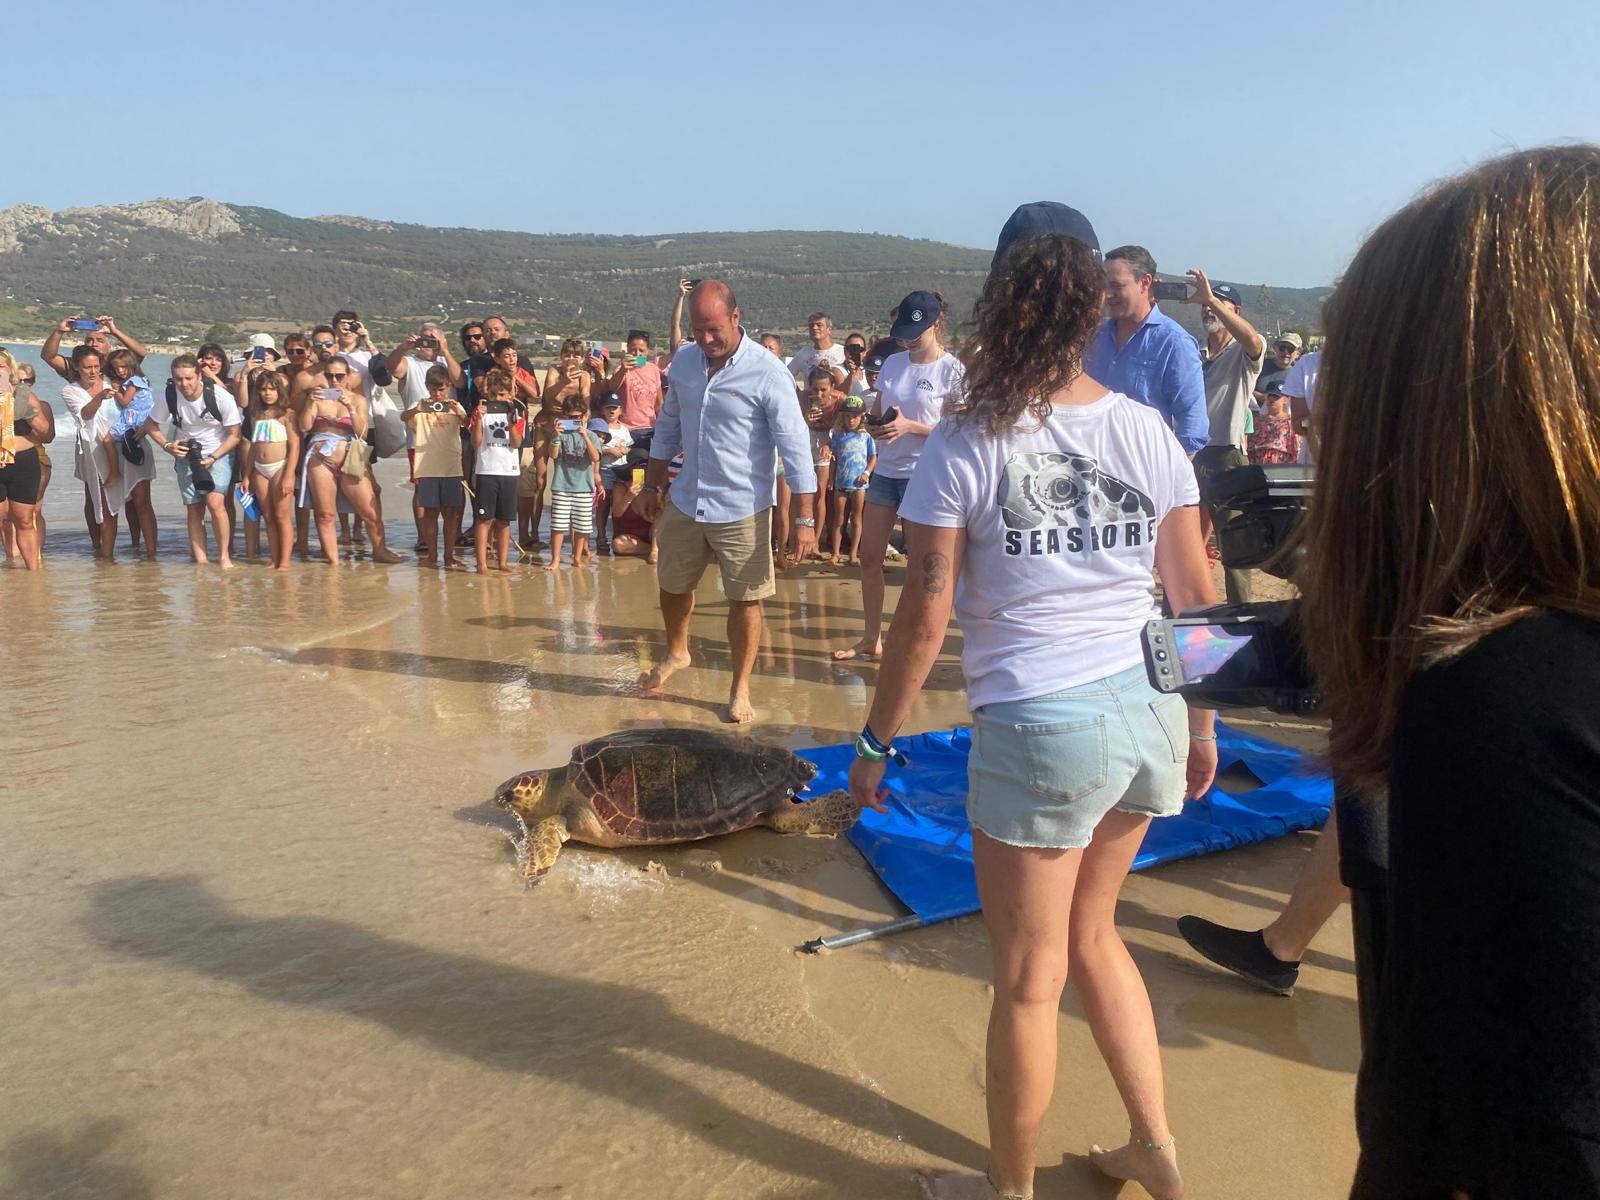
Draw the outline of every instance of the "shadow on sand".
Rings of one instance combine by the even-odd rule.
[[[655,1116],[726,1152],[798,1178],[833,1182],[846,1196],[910,1196],[912,1188],[906,1168],[869,1162],[824,1141],[778,1126],[733,1107],[716,1094],[717,1072],[755,1080],[814,1112],[819,1130],[841,1121],[880,1128],[926,1153],[974,1165],[986,1161],[984,1147],[846,1078],[692,1020],[651,991],[438,951],[380,935],[347,923],[315,917],[255,919],[232,909],[194,876],[126,877],[94,886],[82,925],[96,942],[110,951],[231,983],[270,1001],[314,1009],[384,1026],[396,1034],[498,1071],[534,1075],[605,1098],[623,1110],[649,1107]],[[703,1072],[703,1088],[649,1063],[652,1054]]]
[[[2,1152],[4,1165],[0,1167],[0,1195],[11,1197],[59,1197],[65,1200],[94,1197],[114,1198],[118,1200],[153,1200],[157,1193],[147,1179],[134,1168],[108,1161],[124,1128],[122,1121],[104,1120],[84,1125],[71,1134],[52,1132],[25,1133],[8,1142]]]

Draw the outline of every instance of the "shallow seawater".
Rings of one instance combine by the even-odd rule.
[[[570,845],[545,881],[528,889],[515,872],[507,821],[486,802],[497,783],[522,769],[560,765],[576,742],[624,726],[714,725],[728,679],[720,591],[708,578],[694,629],[695,664],[650,699],[633,686],[661,645],[652,572],[640,561],[486,579],[354,564],[222,571],[187,564],[171,473],[157,475],[162,561],[96,564],[88,554],[67,440],[58,441],[46,571],[0,570],[5,706],[0,794],[0,1195],[23,1197],[909,1197],[913,1165],[983,1162],[981,1067],[987,964],[981,924],[973,919],[822,957],[796,955],[800,941],[899,913],[847,842],[749,832],[695,846],[609,853]],[[1183,960],[1169,917],[1189,909],[1244,921],[1279,903],[1309,843],[1299,838],[1131,882],[1129,937],[1150,981],[1168,1050],[1174,1117],[1207,1195],[1339,1195],[1349,1173],[1354,1023],[1347,926],[1337,922],[1294,1002],[1258,997]],[[793,746],[843,741],[860,727],[876,669],[827,658],[856,632],[860,588],[849,572],[814,567],[780,584],[756,676],[757,735]],[[1046,1133],[1047,1191],[1088,1184],[1082,1163],[1054,1164],[1121,1129],[1116,1102],[1071,998],[1063,1004],[1062,1090]],[[943,727],[964,718],[958,671],[946,660],[918,702],[913,728]],[[408,492],[385,464],[390,536],[409,553]],[[1282,1130],[1266,1151],[1260,1121]]]

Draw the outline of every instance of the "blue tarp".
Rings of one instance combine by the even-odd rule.
[[[886,884],[926,924],[976,912],[979,908],[965,807],[970,729],[926,733],[896,741],[911,761],[905,770],[891,766],[885,778],[890,795],[887,814],[867,810],[848,835]],[[1328,777],[1307,775],[1304,752],[1233,730],[1218,721],[1219,773],[1237,763],[1246,766],[1265,786],[1243,793],[1228,793],[1215,785],[1202,799],[1187,802],[1181,814],[1153,821],[1133,865],[1134,870],[1281,836],[1293,831],[1321,826],[1331,809],[1332,785]],[[855,749],[847,744],[797,752],[820,768],[810,790],[814,795],[844,787]]]

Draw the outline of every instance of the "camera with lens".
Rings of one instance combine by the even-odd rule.
[[[189,471],[193,488],[196,493],[202,495],[209,494],[215,490],[214,480],[210,470],[202,461],[204,453],[197,439],[191,437],[185,440],[185,451],[184,458]]]
[[[1321,702],[1298,637],[1298,600],[1220,605],[1148,623],[1142,636],[1145,661],[1150,684],[1163,693],[1177,693],[1198,706],[1212,708],[1264,707],[1283,713],[1303,714],[1315,711]],[[1215,475],[1208,482],[1201,502],[1219,511],[1216,534],[1223,566],[1235,569],[1259,569],[1278,578],[1292,581],[1302,553],[1292,535],[1310,500],[1315,472],[1306,465],[1238,467]]]

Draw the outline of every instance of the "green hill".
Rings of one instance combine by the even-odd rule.
[[[945,293],[958,317],[969,313],[987,270],[990,251],[893,236],[821,231],[674,234],[653,236],[549,235],[424,227],[352,217],[297,218],[269,209],[196,199],[55,211],[24,205],[0,212],[0,336],[36,337],[60,315],[77,310],[113,312],[124,327],[144,337],[193,336],[216,323],[273,331],[307,327],[345,306],[361,311],[379,335],[393,335],[429,317],[449,326],[498,310],[522,333],[615,339],[633,325],[664,335],[679,276],[725,278],[738,293],[748,326],[798,334],[809,310],[827,309],[840,329],[884,330],[891,307],[909,290],[928,287]],[[1324,290],[1271,289],[1271,307],[1248,314],[1265,327],[1313,327]],[[1260,284],[1240,284],[1247,301],[1258,299]]]

